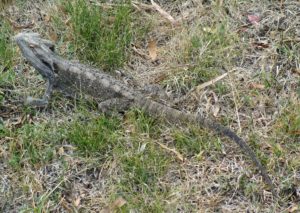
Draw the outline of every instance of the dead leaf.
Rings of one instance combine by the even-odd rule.
[[[63,147],[62,147],[60,147],[58,151],[58,153],[61,157],[65,152]]]
[[[258,89],[262,90],[265,89],[265,85],[257,83],[252,82],[252,83],[249,84],[249,88],[252,89]]]
[[[69,212],[72,212],[72,208],[70,208],[69,204],[63,197],[62,200],[60,202],[63,208]]]
[[[216,33],[216,29],[213,29],[209,27],[203,27],[203,31],[209,33]]]
[[[178,24],[178,23],[169,13],[164,10],[156,3],[152,0],[151,1],[151,2],[153,6],[162,16],[168,20],[175,26],[179,25]]]
[[[102,213],[110,213],[114,212],[117,208],[121,208],[123,206],[127,203],[127,201],[121,197],[118,197],[111,205],[106,207],[99,212]]]
[[[212,109],[213,113],[213,116],[216,117],[217,117],[218,114],[220,110],[220,107],[217,103],[214,107],[213,105],[213,111]]]
[[[120,208],[126,204],[128,202],[126,200],[121,197],[118,197],[113,203],[111,206],[113,209]]]
[[[213,103],[212,108],[213,116],[216,117],[217,117],[218,114],[220,110],[220,105],[218,103],[218,96],[213,92],[212,92],[214,100],[214,105]]]
[[[73,201],[75,207],[78,207],[80,205],[81,199],[79,196],[75,201]]]
[[[35,22],[33,21],[29,23],[23,25],[19,25],[19,24],[10,19],[7,19],[12,26],[14,31],[17,31],[23,29],[32,28],[34,26]]]
[[[116,17],[112,16],[108,17],[107,21],[109,25],[111,25],[116,21]]]
[[[267,41],[261,41],[259,42],[254,42],[252,43],[254,47],[259,48],[257,49],[262,49],[270,47],[269,46],[269,45]]]
[[[289,209],[288,212],[292,213],[295,212],[299,210],[299,206],[297,204],[293,204]]]
[[[27,118],[25,115],[21,115],[21,116],[13,118],[10,118],[6,124],[4,125],[8,128],[17,127],[15,128],[19,128],[26,122],[24,121],[28,121],[29,123],[30,119],[31,118]]]
[[[295,135],[300,135],[300,130],[294,130],[296,131],[291,131],[288,133]]]
[[[256,15],[248,15],[247,17],[249,22],[254,25],[258,25],[260,20],[260,17]]]
[[[221,7],[223,6],[223,0],[218,0],[217,3],[218,6]]]
[[[236,32],[238,33],[242,33],[247,32],[247,31],[250,25],[251,27],[251,24],[250,24],[247,24],[240,26],[237,30]]]
[[[64,23],[65,25],[69,26],[70,24],[71,18],[69,18],[65,20]]]
[[[275,146],[277,150],[280,150],[278,151],[283,152],[283,149],[281,145],[280,144],[276,144]]]
[[[154,40],[150,40],[148,44],[148,49],[149,55],[152,61],[155,61],[157,58],[157,48],[156,41]]]
[[[56,42],[58,39],[57,33],[52,29],[50,29],[48,33],[48,34],[50,38],[53,42]]]
[[[145,151],[147,144],[148,143],[143,143],[138,150],[139,153],[141,153]]]
[[[300,68],[294,68],[296,69],[292,69],[292,72],[296,74],[300,75]]]
[[[99,212],[101,213],[111,213],[112,212],[109,207],[106,207]]]
[[[154,77],[153,75],[152,81],[151,79],[149,83],[152,84],[157,84],[161,82],[167,78],[168,77],[166,73],[158,73],[158,74],[156,73]]]
[[[48,14],[44,16],[44,21],[46,22],[50,22],[51,20],[51,16],[52,15]]]

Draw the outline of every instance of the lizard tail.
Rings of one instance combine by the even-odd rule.
[[[210,129],[220,135],[225,136],[229,138],[237,144],[238,144],[244,153],[250,157],[252,161],[259,170],[265,182],[270,188],[274,197],[277,197],[274,186],[271,179],[268,174],[265,168],[257,158],[255,153],[246,142],[230,129],[204,117],[184,112],[178,110],[159,103],[139,96],[135,98],[134,102],[141,108],[146,112],[147,112],[153,116],[165,117],[169,121],[175,123],[179,121],[182,122],[188,122],[195,123],[206,128]]]
[[[225,136],[229,138],[237,144],[239,145],[239,146],[243,151],[245,153],[250,157],[252,161],[259,170],[265,182],[270,188],[274,197],[278,197],[275,191],[275,188],[271,179],[268,174],[266,169],[261,163],[258,159],[255,153],[246,142],[235,133],[233,131],[226,127],[212,121],[206,120],[203,117],[197,116],[197,120],[201,123],[205,123],[205,126],[210,129],[221,135]],[[205,120],[205,122],[202,121]]]

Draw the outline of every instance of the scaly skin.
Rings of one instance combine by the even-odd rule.
[[[134,90],[118,80],[98,69],[92,68],[78,63],[74,63],[63,59],[54,53],[54,45],[49,41],[40,38],[38,34],[32,33],[19,33],[15,38],[24,56],[29,62],[48,82],[48,87],[42,99],[27,98],[27,104],[42,106],[47,105],[53,89],[59,89],[71,93],[75,91],[79,91],[89,95],[100,101],[104,101],[100,105],[112,107],[118,103],[126,108],[130,105],[140,108],[151,115],[157,117],[163,117],[171,122],[194,123],[212,130],[218,134],[228,137],[237,144],[251,159],[260,172],[265,182],[271,189],[274,196],[276,197],[275,188],[266,170],[247,143],[228,128],[221,125],[214,121],[201,116],[183,112],[167,106],[147,98],[140,92]]]

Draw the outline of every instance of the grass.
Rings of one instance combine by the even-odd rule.
[[[12,32],[9,25],[6,21],[2,21],[0,27],[0,48],[1,64],[1,72],[3,72],[10,69],[12,65],[13,55],[14,54],[13,49],[12,43],[10,40],[10,36]]]
[[[160,200],[164,197],[168,195],[168,191],[157,184],[159,181],[159,177],[163,175],[168,167],[169,163],[169,159],[162,151],[158,149],[153,140],[147,140],[142,145],[137,137],[133,143],[133,149],[121,157],[123,177],[119,185],[119,193],[124,197],[128,198],[128,203],[127,210],[136,208],[145,211],[162,211],[164,208],[163,202]],[[151,199],[150,203],[146,202]]]
[[[131,8],[130,3],[125,1],[121,4],[119,4],[112,9],[104,9],[100,6],[93,5],[84,0],[77,0],[75,1],[70,1],[64,4],[64,9],[70,21],[71,25],[70,30],[73,32],[69,33],[72,40],[72,49],[81,60],[92,62],[106,70],[110,71],[114,69],[122,67],[128,56],[128,51],[127,49],[132,39]]]
[[[14,73],[11,69],[12,69],[14,57],[14,49],[12,43],[10,39],[10,36],[12,32],[10,27],[8,23],[5,21],[1,22],[0,23],[0,87],[5,88],[12,86],[15,78],[15,74]],[[0,106],[4,103],[5,95],[4,91],[0,90]]]
[[[118,143],[120,124],[120,120],[116,118],[111,118],[109,119],[103,116],[92,120],[88,119],[88,120],[84,122],[76,121],[71,125],[68,135],[68,139],[77,146],[79,150],[86,154],[88,156],[93,153],[102,156],[104,156],[114,148]]]
[[[179,129],[175,130],[172,134],[174,138],[174,142],[176,149],[177,150],[189,157],[193,157],[195,156],[200,160],[204,157],[210,155],[215,152],[216,153],[221,153],[222,149],[222,147],[220,139],[216,137],[211,135],[207,131],[196,128],[190,127],[188,131],[183,131]]]
[[[5,104],[10,94],[9,94],[8,90],[13,88],[15,80],[15,74],[13,70],[12,71],[13,66],[13,62],[15,54],[14,52],[14,48],[10,39],[10,36],[12,32],[11,28],[7,22],[6,21],[2,21],[1,23],[0,21],[0,89],[0,112],[5,110]],[[0,138],[4,137],[7,133],[7,129],[3,120],[2,116],[0,114]]]
[[[65,121],[59,125],[47,123],[37,125],[26,124],[16,131],[5,135],[8,137],[17,139],[9,145],[10,155],[8,161],[11,168],[15,171],[21,172],[23,168],[41,168],[45,165],[50,164],[55,159],[63,163],[66,159],[57,157],[65,153],[58,147],[63,147],[63,143],[71,144],[75,146],[77,150],[72,157],[83,156],[88,159],[93,159],[98,162],[104,162],[109,159],[113,159],[119,163],[118,169],[123,173],[118,184],[117,183],[115,194],[125,196],[128,203],[123,209],[125,211],[131,208],[143,209],[145,211],[164,209],[163,204],[159,201],[163,196],[167,196],[168,191],[157,186],[158,177],[162,176],[166,171],[170,162],[169,158],[163,151],[158,148],[153,139],[148,137],[149,129],[153,124],[153,120],[149,117],[138,111],[132,111],[128,113],[126,121],[127,125],[132,124],[135,130],[128,138],[131,143],[126,142],[124,130],[120,118],[116,117],[94,116],[88,113],[77,111],[78,118],[69,122]],[[37,207],[22,207],[28,211],[39,211],[51,202],[57,202],[64,191],[58,189],[50,195],[43,198],[35,200]],[[144,196],[148,196],[156,201],[150,204],[145,203]],[[145,140],[141,144],[141,135],[145,135]]]
[[[300,133],[299,134],[300,124],[300,114],[299,103],[291,103],[284,111],[281,116],[281,120],[280,118],[278,122],[279,127],[282,131],[280,132],[282,132],[290,137],[290,139],[298,140],[297,139],[298,137]]]
[[[220,20],[219,22],[213,23],[201,23],[195,26],[192,30],[188,30],[184,37],[187,40],[185,46],[183,46],[181,51],[184,53],[179,60],[184,62],[189,65],[187,70],[183,72],[179,71],[175,78],[172,76],[167,82],[167,84],[178,88],[178,90],[185,92],[200,84],[208,81],[222,74],[223,68],[233,64],[239,53],[239,42],[237,34],[231,31],[230,27],[227,20]],[[218,82],[215,86],[217,92],[223,93],[229,90],[225,88],[227,87]],[[173,80],[176,79],[176,82]]]
[[[136,110],[132,110],[126,114],[126,122],[122,124],[119,118],[113,117],[108,118],[103,116],[87,121],[74,121],[70,128],[68,137],[68,141],[74,145],[87,156],[99,156],[99,159],[115,159],[118,163],[122,176],[116,187],[116,194],[125,197],[128,203],[123,209],[125,212],[132,208],[136,208],[145,211],[156,211],[164,209],[163,205],[158,199],[169,192],[157,186],[158,177],[162,176],[168,167],[170,160],[163,151],[158,148],[154,141],[155,139],[151,138],[149,134],[151,129],[154,128],[154,120],[148,116]],[[130,126],[131,131],[129,136],[125,136],[125,130],[126,126]],[[154,199],[153,204],[146,203],[144,198],[150,196],[148,199]]]
[[[158,82],[176,97],[180,97],[195,87],[222,74],[224,68],[232,72],[225,78],[200,91],[197,97],[188,97],[175,107],[181,110],[209,114],[221,123],[237,131],[249,143],[269,172],[279,192],[279,203],[273,199],[256,169],[235,144],[204,129],[191,125],[184,127],[180,124],[169,124],[162,119],[155,119],[136,108],[122,114],[114,113],[110,116],[101,115],[91,101],[71,100],[63,96],[54,96],[49,107],[42,109],[25,107],[15,102],[28,92],[28,85],[37,90],[43,80],[24,62],[10,39],[17,32],[8,22],[0,21],[0,207],[1,212],[21,211],[26,212],[97,212],[109,206],[115,212],[214,212],[218,211],[247,212],[275,212],[290,211],[298,205],[299,160],[299,80],[297,72],[299,68],[299,48],[296,31],[297,17],[292,17],[297,8],[292,1],[280,8],[279,3],[259,1],[205,1],[201,3],[184,1],[160,1],[160,6],[177,19],[184,18],[179,26],[173,26],[155,10],[148,9],[142,5],[135,7],[128,1],[112,1],[110,5],[106,1],[60,0],[54,2],[16,1],[15,10],[3,10],[4,15],[20,26],[26,25],[25,20],[35,20],[33,29],[46,37],[54,39],[61,56],[70,59],[76,59],[109,71],[126,67],[141,86],[150,82]],[[155,63],[147,59],[149,39],[157,42],[157,59]],[[253,11],[263,15],[259,26],[250,25],[246,16]],[[269,48],[257,49],[253,42],[268,39]],[[287,28],[283,30],[276,25],[280,13]],[[34,11],[42,11],[49,15],[47,20],[39,17]],[[121,207],[114,203],[121,196],[127,203]],[[254,82],[264,86],[256,88],[249,86]],[[53,29],[56,36],[50,36],[48,29]],[[180,160],[178,156],[184,156],[184,161]],[[166,77],[156,81],[161,75]],[[131,45],[138,51],[132,50]]]
[[[24,165],[25,162],[35,166],[39,167],[48,163],[53,159],[55,155],[54,150],[56,145],[60,143],[63,137],[63,133],[64,129],[61,129],[55,124],[46,123],[37,125],[29,124],[22,124],[22,127],[12,132],[7,130],[6,135],[7,137],[16,138],[16,140],[12,141],[9,145],[10,156],[9,157],[9,162],[12,167],[16,169],[21,169]]]

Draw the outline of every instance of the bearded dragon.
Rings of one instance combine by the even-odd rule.
[[[131,88],[121,81],[106,73],[98,69],[63,59],[54,52],[54,45],[51,41],[43,39],[37,33],[23,32],[15,36],[15,40],[19,47],[23,55],[28,61],[42,76],[48,82],[48,86],[42,99],[28,98],[26,103],[39,106],[47,105],[53,89],[59,89],[64,91],[71,92],[76,90],[89,95],[97,99],[102,101],[99,105],[103,108],[123,107],[127,108],[132,106],[137,107],[148,113],[152,116],[164,118],[170,122],[177,123],[194,123],[209,129],[218,134],[229,138],[236,143],[253,162],[260,172],[265,182],[270,188],[275,196],[274,186],[265,168],[258,159],[253,151],[246,142],[230,129],[221,125],[215,121],[196,114],[186,113],[158,102],[147,97],[141,92]]]

